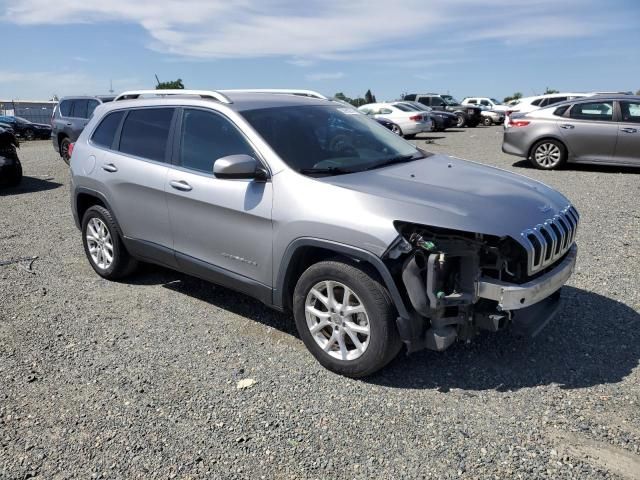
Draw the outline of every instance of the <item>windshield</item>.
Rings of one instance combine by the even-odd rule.
[[[502,101],[501,103],[499,100],[492,98],[489,99],[495,104],[498,105],[502,105]]]
[[[16,121],[19,123],[28,123],[26,124],[33,123],[28,120],[21,117],[15,117]]]
[[[442,99],[444,100],[447,105],[459,105],[460,103],[459,101],[450,95],[441,95]]]
[[[330,175],[362,171],[398,161],[406,161],[423,157],[422,153],[411,144],[405,141],[381,125],[352,109],[334,105],[316,105],[312,106],[281,107],[252,110],[240,112],[246,119],[282,159],[289,166],[299,172],[311,175]]]

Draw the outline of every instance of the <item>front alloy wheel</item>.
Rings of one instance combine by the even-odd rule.
[[[370,332],[368,315],[361,301],[350,288],[340,282],[324,281],[316,284],[308,293],[305,304],[305,312],[307,325],[313,338],[320,348],[334,358],[341,360],[354,360],[364,354],[369,344]]]
[[[402,345],[396,326],[397,313],[388,291],[378,278],[374,270],[369,265],[352,263],[348,259],[340,260],[336,259],[317,263],[309,267],[298,279],[293,296],[293,313],[298,332],[306,347],[323,366],[344,376],[359,377],[369,375],[380,369],[395,357]]]

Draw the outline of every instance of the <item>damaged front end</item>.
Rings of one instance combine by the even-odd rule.
[[[526,249],[510,237],[499,237],[396,222],[395,226],[400,234],[383,256],[398,285],[403,285],[406,303],[410,306],[411,318],[398,318],[399,332],[409,352],[426,348],[438,351],[443,351],[457,340],[469,341],[482,330],[495,332],[511,324],[526,334],[535,335],[555,314],[559,306],[559,290],[571,274],[575,260],[575,246],[571,245],[557,262],[532,276],[527,267],[529,263]]]

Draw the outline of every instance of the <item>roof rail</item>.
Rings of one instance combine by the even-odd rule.
[[[126,91],[118,95],[114,100],[115,101],[137,99],[144,95],[161,97],[175,95],[187,95],[198,96],[207,99],[213,99],[226,104],[230,104],[233,102],[225,95],[217,91],[199,90],[175,89],[167,89],[165,90],[138,90]]]
[[[298,89],[226,89],[224,90],[220,90],[220,92],[237,93],[260,93],[283,94],[296,95],[300,96],[304,96],[326,100],[329,98],[318,92],[312,90]]]

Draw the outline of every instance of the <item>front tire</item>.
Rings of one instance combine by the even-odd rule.
[[[103,207],[95,205],[89,208],[84,215],[82,223],[82,236],[85,253],[94,271],[103,278],[110,280],[117,280],[130,274],[137,267],[137,262],[127,251],[120,237],[116,224],[110,211]]]
[[[396,312],[387,290],[368,269],[339,261],[323,261],[309,267],[300,277],[295,288],[293,302],[294,317],[299,334],[306,347],[325,368],[342,375],[355,378],[370,375],[383,367],[396,356],[402,345],[395,324]]]
[[[457,119],[456,126],[457,128],[461,128],[465,127],[467,122],[465,117],[464,115],[460,113],[461,114],[456,114]]]
[[[34,139],[35,137],[34,131],[30,129],[26,129],[24,133],[24,138],[29,141]]]
[[[551,139],[545,139],[536,143],[531,150],[530,161],[536,168],[544,170],[553,170],[561,167],[566,163],[567,157],[567,151],[565,145],[558,141]]]
[[[391,130],[391,132],[399,136],[403,136],[403,133],[401,129],[397,124],[393,124]]]
[[[493,120],[489,117],[484,117],[483,121],[483,125],[489,127],[493,125]]]

